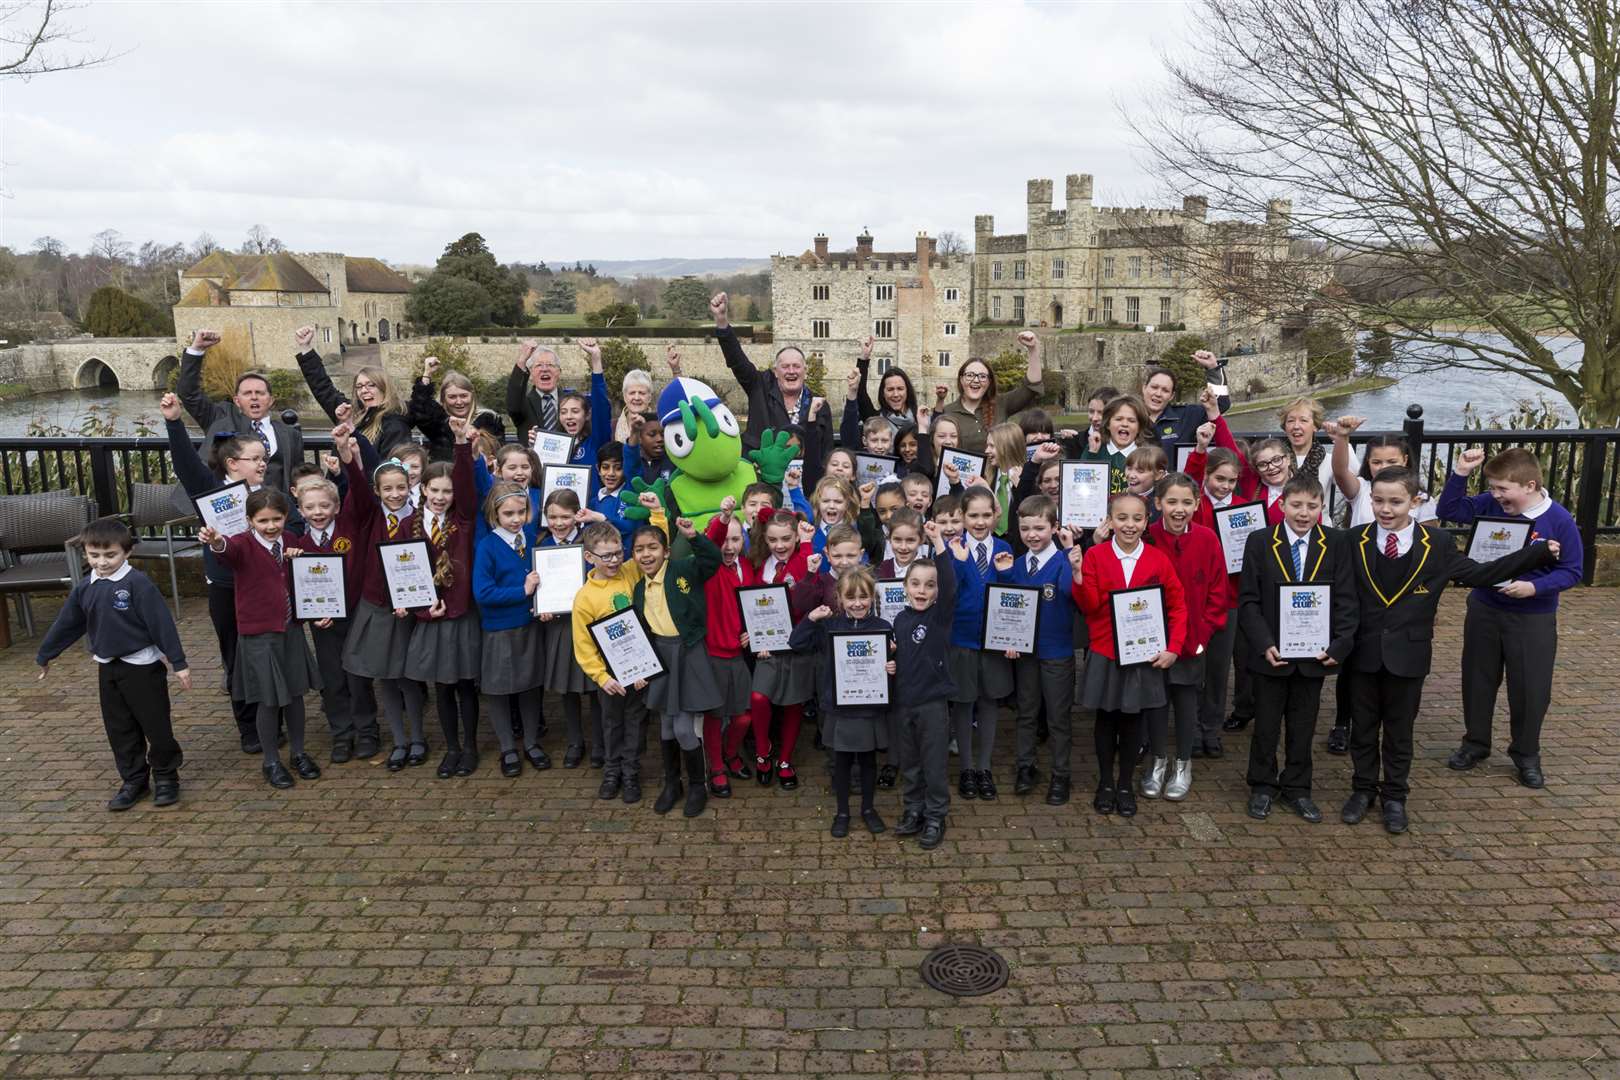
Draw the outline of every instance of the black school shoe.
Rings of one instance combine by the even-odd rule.
[[[924,826],[924,819],[921,813],[915,810],[905,810],[894,831],[896,836],[901,837],[915,835],[921,832]]]
[[[1387,832],[1393,835],[1398,835],[1407,831],[1408,821],[1404,803],[1400,801],[1382,801],[1382,816],[1384,825]]]
[[[164,807],[173,805],[179,801],[179,786],[178,781],[159,781],[154,784],[154,806]]]
[[[1233,714],[1222,724],[1222,729],[1229,732],[1242,731],[1250,722],[1252,717]]]
[[[294,756],[291,760],[292,767],[303,780],[312,780],[321,777],[321,771],[312,757],[306,753]]]
[[[267,783],[271,786],[278,789],[291,789],[295,783],[293,778],[281,761],[277,760],[271,764],[262,766],[262,773]]]
[[[258,754],[262,753],[262,745],[256,737],[252,736],[242,736],[240,740],[240,745],[241,751],[245,754]]]
[[[348,740],[341,739],[334,742],[331,747],[329,759],[331,764],[336,765],[348,763],[353,758],[353,744]]]
[[[524,753],[532,768],[538,771],[546,770],[552,767],[552,762],[548,754],[538,745],[534,745],[525,748]]]
[[[1071,783],[1070,778],[1065,776],[1053,776],[1049,784],[1049,788],[1045,800],[1048,805],[1057,806],[1065,805],[1070,801]]]
[[[621,777],[615,774],[610,774],[604,776],[598,791],[598,798],[602,800],[611,800],[620,794],[622,787]]]
[[[147,778],[136,781],[131,781],[124,783],[107,804],[107,810],[117,812],[128,810],[147,795],[149,789]]]
[[[844,838],[848,836],[850,824],[850,814],[836,814],[832,821],[829,834],[835,838]]]
[[[410,767],[416,767],[425,763],[428,752],[428,746],[423,742],[410,743],[409,752],[405,764]]]
[[[1320,823],[1323,819],[1323,815],[1315,803],[1308,796],[1298,796],[1284,801],[1292,809],[1304,820],[1310,823]]]
[[[1017,770],[1015,777],[1014,794],[1020,796],[1029,794],[1033,789],[1039,777],[1038,771],[1032,767],[1025,767]]]
[[[578,768],[584,758],[585,754],[584,745],[569,745],[565,751],[563,762],[563,768],[568,769]]]
[[[1326,744],[1327,752],[1337,755],[1345,755],[1348,750],[1348,730],[1342,726],[1334,726],[1330,731]]]
[[[634,804],[640,802],[642,798],[642,789],[638,773],[623,778],[622,787],[620,792],[622,800],[625,804]]]
[[[943,819],[930,819],[925,823],[919,841],[919,847],[924,850],[931,850],[938,847],[944,838],[945,830],[945,823]]]
[[[1481,752],[1469,746],[1460,746],[1447,760],[1447,767],[1456,771],[1466,771],[1471,769],[1489,756],[1489,752]]]
[[[887,826],[881,817],[875,809],[867,809],[862,811],[861,818],[871,834],[880,834],[886,831]]]
[[[388,771],[393,772],[402,771],[406,766],[408,758],[408,750],[402,746],[396,746],[391,752],[385,764]]]
[[[460,753],[455,750],[451,750],[446,753],[437,767],[436,774],[439,779],[449,779],[455,775],[460,761]]]
[[[1133,818],[1137,812],[1137,804],[1134,791],[1128,786],[1118,788],[1116,792],[1116,813],[1120,818]]]
[[[982,801],[991,802],[996,801],[998,793],[991,771],[987,770],[978,771],[978,798]]]
[[[361,734],[358,738],[355,745],[355,758],[362,760],[368,760],[376,756],[380,749],[379,739],[374,735]]]
[[[979,776],[975,770],[965,769],[959,773],[959,796],[965,800],[974,800],[978,798],[979,792]]]
[[[455,772],[456,777],[465,777],[473,775],[477,769],[479,756],[475,748],[469,748],[462,751]]]
[[[1116,806],[1116,791],[1112,785],[1105,781],[1100,783],[1095,793],[1093,803],[1094,810],[1098,813],[1105,816],[1114,813]]]
[[[1524,787],[1538,790],[1544,788],[1546,783],[1539,758],[1529,759],[1516,765],[1516,780]]]
[[[1202,756],[1211,759],[1219,759],[1223,757],[1223,747],[1221,742],[1218,738],[1212,741],[1205,741],[1202,745]]]
[[[519,776],[522,770],[521,760],[516,750],[509,750],[501,753],[500,765],[503,777],[512,778]]]

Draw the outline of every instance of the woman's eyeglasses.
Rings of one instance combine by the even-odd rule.
[[[1257,460],[1254,464],[1256,469],[1260,471],[1268,471],[1274,468],[1282,468],[1286,463],[1285,457],[1273,457],[1263,460]]]

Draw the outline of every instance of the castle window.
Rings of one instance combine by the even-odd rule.
[[[1002,280],[1003,276],[1003,263],[999,261],[992,262],[992,280]]]
[[[1126,299],[1126,323],[1134,325],[1140,323],[1140,297],[1134,296],[1128,296]]]
[[[830,338],[830,320],[818,319],[812,320],[811,329],[811,334],[812,338],[823,339]]]
[[[880,319],[874,321],[873,328],[873,336],[876,338],[894,338],[894,321],[891,319]]]
[[[1140,279],[1142,275],[1142,256],[1129,256],[1129,277],[1132,279]]]
[[[1160,259],[1160,272],[1162,276],[1168,278],[1172,276],[1172,264],[1170,255],[1163,255]]]
[[[958,324],[954,322],[945,322],[943,325],[943,336],[950,337],[954,337],[958,335]]]
[[[1109,296],[1102,297],[1102,319],[1104,323],[1112,323],[1114,320],[1113,303],[1113,297]]]
[[[877,358],[877,368],[880,375],[888,372],[893,365],[893,361],[892,357],[882,356]]]
[[[877,301],[894,301],[894,284],[878,284],[874,286],[874,299]]]
[[[322,327],[323,338],[323,342],[329,344],[331,341],[331,327]]]
[[[1021,294],[1015,294],[1012,298],[1013,307],[1012,312],[1013,321],[1021,324],[1024,320],[1025,316],[1024,296]]]
[[[812,285],[812,299],[815,301],[826,301],[830,300],[830,285]]]
[[[1001,296],[993,296],[991,299],[991,317],[997,320],[1001,319],[1002,315],[1001,310]]]
[[[1115,273],[1115,257],[1111,255],[1103,256],[1103,278],[1108,279],[1113,278]]]
[[[1171,321],[1172,298],[1168,296],[1161,296],[1159,299],[1159,320],[1161,324],[1168,323]]]
[[[1023,260],[1016,260],[1013,264],[1013,276],[1014,280],[1024,280],[1026,276],[1026,262]]]
[[[944,300],[947,302],[960,302],[960,292],[959,288],[953,287],[947,287],[944,291]]]
[[[1051,262],[1051,278],[1055,280],[1063,279],[1065,277],[1066,265],[1065,259],[1061,258],[1054,258]]]
[[[937,355],[937,363],[940,368],[948,368],[951,364],[951,353],[948,351],[939,351]]]

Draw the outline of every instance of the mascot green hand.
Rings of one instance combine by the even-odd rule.
[[[673,521],[677,515],[672,512],[666,480],[659,478],[649,485],[643,478],[637,477],[632,479],[629,491],[621,490],[619,498],[624,507],[622,515],[625,519],[640,522],[650,521],[651,510],[640,503],[640,496],[645,493],[652,493],[663,507],[667,519]]]
[[[661,393],[658,403],[658,416],[664,428],[666,456],[678,471],[669,481],[671,520],[678,516],[689,518],[700,532],[720,509],[721,502],[729,495],[741,506],[746,488],[760,478],[753,465],[742,459],[741,429],[733,413],[705,382],[683,377],[674,379]],[[772,464],[778,455],[773,446]],[[780,470],[775,482],[780,484]]]
[[[750,452],[747,456],[756,465],[760,480],[776,486],[782,483],[789,465],[799,454],[798,449],[791,444],[791,433],[767,429],[762,433],[760,449]]]

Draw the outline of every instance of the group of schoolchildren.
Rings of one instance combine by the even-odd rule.
[[[849,833],[853,792],[868,831],[885,832],[876,792],[900,784],[903,810],[895,831],[933,849],[945,836],[953,751],[960,799],[997,800],[992,758],[1002,704],[1016,707],[1014,794],[1035,791],[1043,741],[1048,757],[1047,803],[1068,803],[1075,706],[1094,713],[1097,813],[1132,818],[1140,795],[1178,801],[1190,792],[1192,759],[1221,757],[1220,733],[1255,723],[1248,760],[1249,815],[1264,819],[1278,800],[1310,822],[1323,816],[1312,800],[1312,746],[1324,678],[1339,675],[1338,741],[1353,757],[1353,787],[1340,818],[1353,825],[1378,801],[1388,830],[1404,832],[1412,739],[1441,590],[1453,579],[1471,584],[1463,652],[1466,739],[1448,764],[1466,770],[1488,756],[1496,690],[1507,673],[1517,775],[1528,787],[1542,786],[1538,733],[1550,698],[1558,593],[1580,579],[1581,543],[1571,516],[1546,495],[1534,456],[1510,449],[1484,463],[1486,494],[1466,494],[1480,451],[1464,451],[1437,502],[1426,498],[1399,439],[1375,441],[1358,464],[1348,444],[1355,418],[1326,425],[1333,447],[1267,438],[1244,446],[1231,436],[1211,391],[1169,426],[1138,395],[1098,390],[1088,432],[1058,431],[1038,408],[987,426],[981,476],[931,464],[959,438],[946,411],[925,426],[881,412],[859,425],[862,452],[897,456],[894,474],[857,483],[856,447],[806,454],[782,484],[755,483],[698,529],[642,483],[669,476],[658,416],[649,414],[624,444],[613,439],[598,351],[588,418],[572,415],[576,460],[593,466],[586,500],[567,488],[540,498],[542,467],[524,444],[499,444],[467,419],[449,418],[449,461],[404,446],[382,461],[351,422],[333,429],[337,460],[292,470],[288,492],[264,484],[266,447],[253,431],[217,439],[205,464],[168,397],[163,403],[178,477],[194,495],[225,482],[246,482],[248,531],[228,537],[203,529],[211,601],[231,606],[235,633],[219,640],[245,751],[262,754],[264,780],[278,789],[322,775],[305,742],[304,694],[321,691],[336,764],[381,753],[377,702],[391,737],[390,772],[424,764],[426,686],[434,687],[445,749],[438,777],[468,776],[477,769],[481,693],[505,777],[549,768],[541,694],[560,694],[565,716],[564,768],[600,767],[600,798],[640,802],[644,727],[658,731],[663,771],[653,810],[696,816],[740,780],[798,788],[801,727],[810,716],[831,761],[835,837]],[[123,785],[109,807],[126,810],[152,787],[159,805],[177,801],[180,751],[172,735],[161,658],[190,686],[177,633],[154,585],[126,562],[135,538],[116,519],[101,519],[82,535],[91,573],[75,590],[39,650],[43,666],[87,633],[100,670],[103,713]],[[887,705],[838,706],[831,644],[843,632],[883,632],[889,641]],[[1283,659],[1277,645],[1279,588],[1293,582],[1331,585],[1331,643],[1316,657]],[[664,674],[629,686],[615,681],[587,628],[629,607],[642,617]],[[301,551],[344,559],[348,619],[295,619],[288,564]],[[1116,653],[1112,593],[1161,586],[1165,647],[1144,663],[1121,664]],[[1482,515],[1530,518],[1536,543],[1488,565],[1465,560],[1450,535],[1419,523],[1435,516],[1465,524]],[[1040,609],[1033,652],[983,649],[986,595],[992,584],[1034,587]],[[580,544],[589,571],[570,614],[534,615],[533,546]],[[426,542],[437,600],[427,609],[394,608],[377,548],[398,539]],[[1061,461],[1107,461],[1112,491],[1098,528],[1061,527]],[[737,591],[759,585],[787,585],[794,628],[785,651],[750,649]],[[1240,573],[1228,573],[1214,511],[1255,502],[1267,524],[1247,537]],[[906,604],[889,621],[879,614],[879,582],[901,580]],[[1330,481],[1351,504],[1346,529],[1323,521]],[[1283,410],[1284,429],[1300,417],[1321,429],[1320,407],[1303,400]],[[1179,444],[1191,445],[1181,470],[1171,467]],[[1237,693],[1226,717],[1228,673]]]

